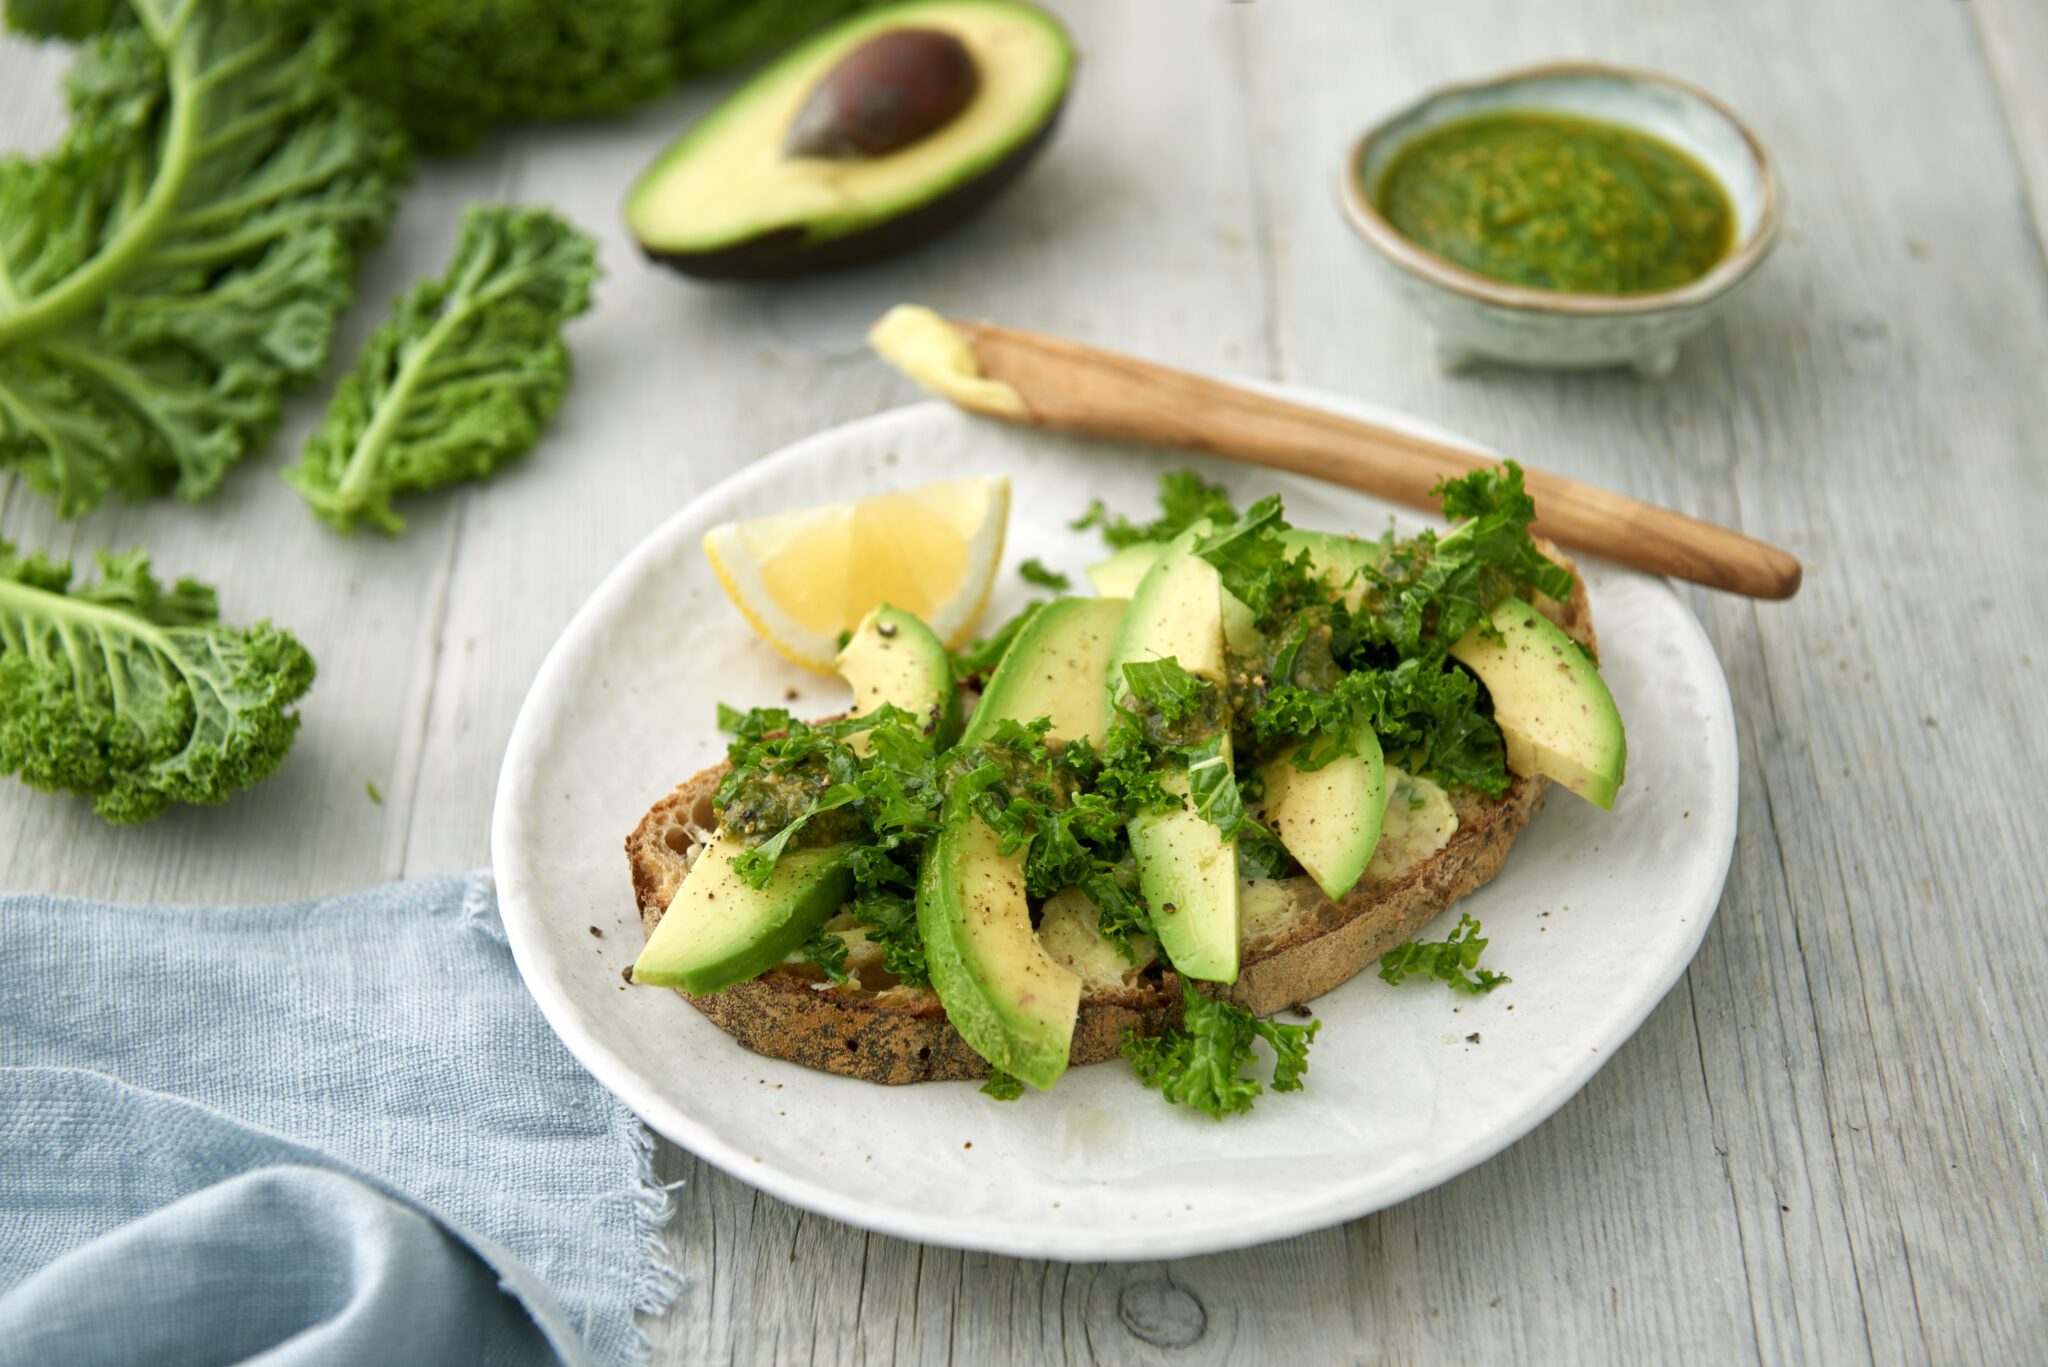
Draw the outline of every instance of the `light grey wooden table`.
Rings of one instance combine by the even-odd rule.
[[[1783,606],[1693,595],[1730,679],[1742,742],[1742,818],[1726,896],[1695,964],[1631,1043],[1560,1114],[1495,1160],[1431,1193],[1349,1225],[1234,1254],[1134,1266],[1035,1263],[915,1246],[804,1215],[665,1147],[661,1170],[682,1182],[671,1241],[689,1285],[655,1335],[666,1362],[2048,1361],[2048,870],[2040,799],[2048,766],[2048,120],[2048,6],[2037,0],[1476,1],[1407,6],[1061,2],[1085,53],[1077,92],[1055,146],[996,212],[896,264],[783,287],[704,288],[644,265],[618,225],[620,192],[656,148],[728,86],[706,83],[619,123],[520,131],[457,163],[427,163],[337,345],[345,359],[405,281],[440,267],[465,200],[502,195],[555,204],[602,236],[609,277],[572,339],[580,376],[541,450],[491,485],[413,502],[402,540],[330,536],[276,479],[315,415],[321,390],[293,405],[281,436],[205,505],[113,508],[65,525],[30,490],[0,474],[0,535],[61,554],[143,543],[164,570],[217,581],[231,617],[285,622],[314,650],[322,670],[290,763],[251,797],[119,832],[76,803],[0,786],[0,885],[123,899],[278,900],[487,864],[487,814],[508,729],[545,649],[607,568],[677,505],[788,440],[914,397],[860,345],[865,322],[903,298],[1209,370],[1271,376],[1396,404],[1536,464],[1731,524],[1792,549],[1809,567],[1803,595]],[[1371,280],[1332,199],[1339,149],[1367,120],[1433,83],[1568,54],[1653,66],[1713,89],[1751,120],[1784,166],[1790,229],[1760,279],[1660,384],[1623,374],[1438,373],[1420,326]],[[61,55],[0,44],[0,146],[39,147],[55,135]]]

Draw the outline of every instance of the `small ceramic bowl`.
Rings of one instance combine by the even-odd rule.
[[[1783,196],[1772,163],[1757,139],[1730,111],[1705,93],[1668,77],[1599,63],[1542,66],[1430,93],[1367,131],[1352,147],[1342,169],[1340,194],[1346,216],[1373,249],[1371,258],[1399,296],[1422,315],[1435,335],[1438,358],[1453,370],[1482,358],[1536,367],[1571,368],[1628,365],[1649,378],[1668,374],[1676,364],[1679,343],[1705,326],[1769,253],[1777,235]],[[1602,294],[1545,290],[1506,284],[1459,267],[1402,236],[1372,203],[1372,191],[1392,161],[1417,137],[1448,123],[1509,110],[1549,110],[1594,118],[1644,131],[1688,153],[1718,179],[1735,208],[1735,247],[1705,275],[1678,288],[1629,294]]]

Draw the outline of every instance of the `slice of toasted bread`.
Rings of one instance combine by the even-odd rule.
[[[1547,779],[1519,776],[1500,797],[1489,799],[1468,789],[1451,791],[1459,827],[1442,848],[1397,870],[1370,870],[1344,899],[1332,902],[1306,875],[1281,881],[1243,944],[1239,979],[1213,989],[1262,1016],[1309,1001],[1355,976],[1498,872],[1517,834],[1543,802]],[[808,964],[784,964],[713,995],[682,994],[695,1008],[750,1051],[886,1085],[987,1077],[988,1066],[953,1029],[935,992],[898,983],[881,966],[882,954],[853,928],[849,934],[848,982],[834,985]],[[711,802],[727,766],[723,763],[694,775],[653,806],[624,843],[643,929],[650,937],[699,851],[708,844],[717,823]],[[1152,1034],[1179,1018],[1180,981],[1156,965],[1124,972],[1120,978],[1086,977],[1069,1057],[1075,1067],[1117,1057],[1126,1028]],[[1545,612],[1591,649],[1594,641],[1582,583],[1569,604],[1545,604]],[[1570,562],[1546,544],[1545,552],[1569,567]]]

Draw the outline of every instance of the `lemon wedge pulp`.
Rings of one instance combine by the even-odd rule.
[[[1007,475],[946,481],[716,526],[703,537],[704,552],[728,595],[747,621],[778,651],[804,668],[830,674],[842,631],[852,631],[869,611],[884,602],[922,618],[950,649],[965,644],[987,601],[1004,545],[1010,494]]]

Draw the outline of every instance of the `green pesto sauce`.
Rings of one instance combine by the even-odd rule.
[[[1540,110],[1488,115],[1443,126],[1404,148],[1382,176],[1375,198],[1380,211],[1405,238],[1465,269],[1510,284],[1561,291],[1621,294],[1673,288],[1703,276],[1733,245],[1734,213],[1726,193],[1708,172],[1680,150],[1643,133],[1601,121]]]

